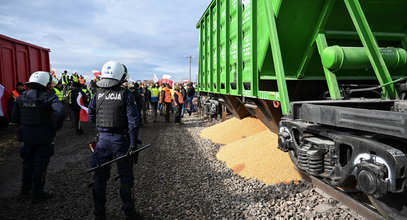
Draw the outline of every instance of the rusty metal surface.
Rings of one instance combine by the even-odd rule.
[[[357,214],[366,219],[373,220],[382,220],[386,219],[377,212],[377,211],[372,208],[367,206],[367,205],[360,202],[354,198],[348,195],[342,191],[338,189],[334,188],[320,180],[319,179],[312,176],[309,176],[300,171],[299,171],[303,179],[311,183],[317,188],[324,192],[324,193],[342,203],[342,204],[356,212]]]

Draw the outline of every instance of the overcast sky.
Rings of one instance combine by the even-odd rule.
[[[211,0],[32,0],[0,0],[0,33],[27,42],[51,49],[50,57],[52,69],[56,70],[58,76],[65,68],[70,73],[75,71],[81,74],[91,76],[94,69],[99,70],[104,63],[110,60],[116,60],[126,65],[133,80],[152,79],[154,73],[160,78],[164,73],[173,75],[173,79],[178,80],[188,79],[189,66],[188,59],[184,58],[185,55],[194,55],[192,74],[194,80],[197,72],[198,38],[198,32],[194,27]]]

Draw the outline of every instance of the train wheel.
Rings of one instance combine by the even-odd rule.
[[[379,199],[375,199],[374,197],[369,196],[369,199],[379,212],[381,214],[387,219],[396,220],[403,219],[407,219],[407,193],[398,194],[394,194],[390,193],[385,196],[384,197]]]
[[[298,159],[297,154],[295,150],[290,150],[288,153],[290,158],[296,167],[298,167]]]

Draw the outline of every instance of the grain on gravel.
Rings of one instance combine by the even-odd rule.
[[[292,181],[297,182],[302,179],[296,170],[287,153],[280,151],[277,147],[277,140],[278,136],[270,131],[267,130],[260,133],[226,145],[221,148],[217,155],[218,159],[226,163],[226,165],[236,173],[245,178],[256,178],[265,183],[268,184],[288,183]]]
[[[220,144],[227,144],[244,138],[251,135],[258,134],[259,132],[267,130],[267,127],[257,119],[252,117],[248,117],[241,120],[234,118],[229,119],[223,122],[210,127],[204,129],[201,133],[201,137],[206,138],[212,140],[212,142]]]

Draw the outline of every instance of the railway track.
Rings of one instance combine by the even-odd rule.
[[[303,172],[299,171],[303,179],[308,182],[314,185],[318,189],[328,196],[333,198],[340,202],[345,206],[354,211],[360,216],[366,219],[373,220],[384,220],[385,218],[377,212],[375,208],[369,204],[360,201],[356,198],[350,195],[344,191],[340,189],[335,188],[325,183],[321,180],[315,177],[307,175]]]

